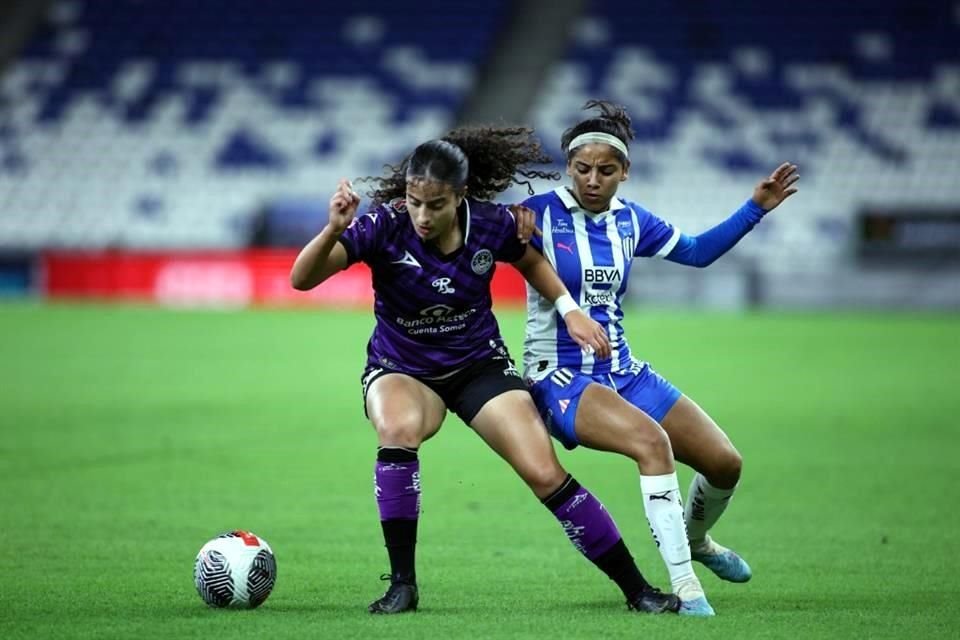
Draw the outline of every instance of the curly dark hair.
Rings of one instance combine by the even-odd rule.
[[[357,180],[373,182],[375,186],[367,194],[373,201],[374,206],[405,195],[409,177],[421,177],[448,183],[458,192],[466,187],[468,195],[479,200],[488,200],[507,189],[511,184],[526,185],[530,194],[535,193],[530,180],[536,178],[559,180],[559,172],[533,169],[528,165],[549,165],[552,161],[542,148],[532,129],[518,126],[514,127],[479,126],[456,128],[439,139],[423,143],[397,165],[386,165],[388,175],[381,177],[367,177]]]
[[[573,154],[569,149],[569,145],[573,139],[582,134],[590,132],[600,132],[612,135],[619,139],[629,148],[629,143],[635,136],[631,119],[626,110],[623,106],[605,100],[589,100],[584,104],[583,110],[599,108],[600,114],[582,121],[564,131],[561,137],[561,147],[569,163]],[[629,160],[619,151],[614,151],[624,165],[629,165]]]

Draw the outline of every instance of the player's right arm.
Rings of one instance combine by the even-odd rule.
[[[347,179],[341,179],[336,190],[330,201],[327,226],[305,246],[297,257],[291,270],[290,279],[293,288],[303,291],[309,290],[318,285],[334,274],[348,267],[348,256],[344,246],[337,241],[353,220],[361,199]]]

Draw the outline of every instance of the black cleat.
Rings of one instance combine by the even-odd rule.
[[[627,606],[631,610],[646,613],[676,613],[679,611],[681,604],[679,597],[674,594],[667,593],[663,593],[658,589],[650,587],[640,592],[633,600],[627,602]]]
[[[392,580],[391,575],[382,575],[380,580],[391,580],[391,584],[383,596],[369,605],[367,610],[372,614],[396,614],[417,610],[419,598],[416,584],[408,582]]]

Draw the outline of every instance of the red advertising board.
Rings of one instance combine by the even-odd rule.
[[[41,257],[41,292],[48,297],[111,299],[152,302],[177,306],[318,305],[340,307],[362,307],[371,305],[373,298],[370,273],[366,265],[356,264],[308,292],[295,291],[289,284],[289,270],[296,256],[296,251],[248,250],[243,251],[191,252],[46,252]],[[522,302],[525,295],[523,278],[512,268],[502,265],[496,271],[492,285],[494,298],[501,302]]]

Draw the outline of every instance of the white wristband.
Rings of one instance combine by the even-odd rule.
[[[580,310],[579,305],[574,300],[570,294],[564,294],[557,298],[554,304],[555,309],[563,318],[568,313],[575,310]]]

